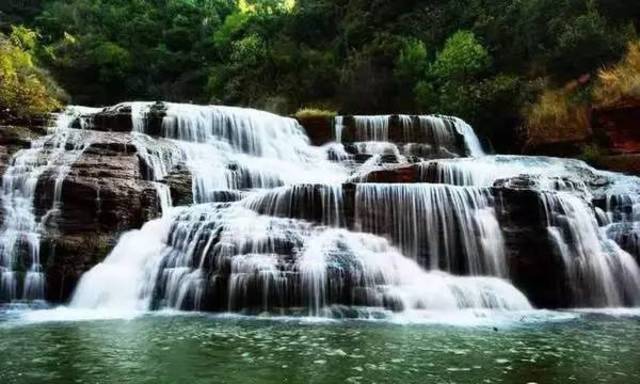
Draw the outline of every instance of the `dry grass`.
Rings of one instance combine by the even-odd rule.
[[[629,43],[627,52],[624,58],[618,63],[608,68],[601,70],[598,75],[598,80],[593,94],[595,107],[608,107],[630,103],[636,104],[640,102],[640,41],[636,41]]]
[[[295,117],[300,119],[319,118],[333,118],[338,114],[334,111],[317,108],[300,108],[294,115]]]
[[[559,89],[548,89],[543,92],[536,103],[530,106],[525,112],[528,144],[533,145],[544,143],[563,142],[583,140],[588,137],[591,133],[588,108],[586,104],[572,102],[571,97],[572,90],[567,88]]]

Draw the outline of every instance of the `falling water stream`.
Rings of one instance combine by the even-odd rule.
[[[640,270],[631,252],[638,249],[634,229],[638,216],[621,206],[638,206],[634,197],[640,188],[636,178],[597,171],[578,161],[547,158],[485,155],[471,127],[455,117],[398,115],[337,117],[335,121],[335,143],[322,147],[313,146],[296,120],[257,110],[230,107],[161,103],[161,123],[154,127],[150,120],[159,104],[135,101],[106,109],[114,112],[125,107],[131,111],[133,142],[162,203],[162,217],[123,235],[106,259],[83,275],[71,300],[70,308],[128,312],[170,309],[258,314],[369,318],[391,313],[413,315],[421,312],[479,310],[520,311],[533,308],[524,293],[514,286],[503,225],[501,199],[494,189],[503,184],[518,189],[518,180],[525,178],[535,191],[549,242],[563,267],[572,305],[603,307],[640,305]],[[93,116],[101,110],[71,109],[59,117],[51,133],[15,155],[3,178],[4,225],[0,233],[2,298],[6,301],[43,299],[45,287],[44,271],[38,256],[43,220],[51,220],[61,208],[59,196],[62,180],[90,142]],[[349,183],[353,175],[388,169],[390,157],[394,164],[416,166],[419,184]],[[186,167],[192,179],[193,206],[174,206],[165,178],[177,167]],[[47,173],[55,182],[53,205],[49,213],[37,218],[33,205],[38,182]],[[596,196],[605,196],[603,206],[593,207]]]

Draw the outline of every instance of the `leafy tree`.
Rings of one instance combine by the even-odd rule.
[[[57,90],[53,82],[43,71],[39,69],[32,53],[36,49],[37,37],[35,32],[23,27],[14,27],[12,33],[8,36],[0,33],[0,118],[27,118],[48,113],[60,107],[59,94],[56,94]]]
[[[473,32],[467,31],[458,31],[446,41],[443,50],[438,53],[435,61],[430,69],[430,73],[437,79],[445,81],[449,80],[456,81],[464,81],[479,75],[486,71],[491,64],[491,60],[487,51],[479,42]]]
[[[409,39],[404,44],[395,62],[395,69],[394,74],[398,80],[415,83],[417,81],[423,78],[428,68],[428,56],[426,46],[422,41],[415,39]]]

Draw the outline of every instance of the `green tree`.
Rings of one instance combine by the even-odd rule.
[[[37,65],[31,51],[36,50],[37,36],[35,32],[23,27],[14,27],[12,33],[8,36],[0,33],[0,118],[28,118],[49,113],[60,107],[61,103],[58,98],[60,95],[53,82]]]
[[[431,75],[437,80],[445,82],[448,81],[462,81],[473,78],[487,71],[491,63],[491,60],[487,49],[481,45],[473,32],[467,31],[459,31],[446,40],[443,50],[438,53],[435,61],[430,69]]]

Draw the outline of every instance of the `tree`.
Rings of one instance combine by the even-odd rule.
[[[491,60],[487,51],[479,42],[473,32],[467,31],[458,31],[446,41],[443,50],[438,53],[435,61],[430,70],[431,75],[437,80],[442,81],[462,81],[474,78],[487,70],[491,64]]]
[[[53,82],[37,65],[32,53],[36,49],[37,37],[35,32],[23,27],[13,27],[12,33],[8,36],[0,33],[0,118],[27,118],[48,113],[60,107],[59,93]]]

